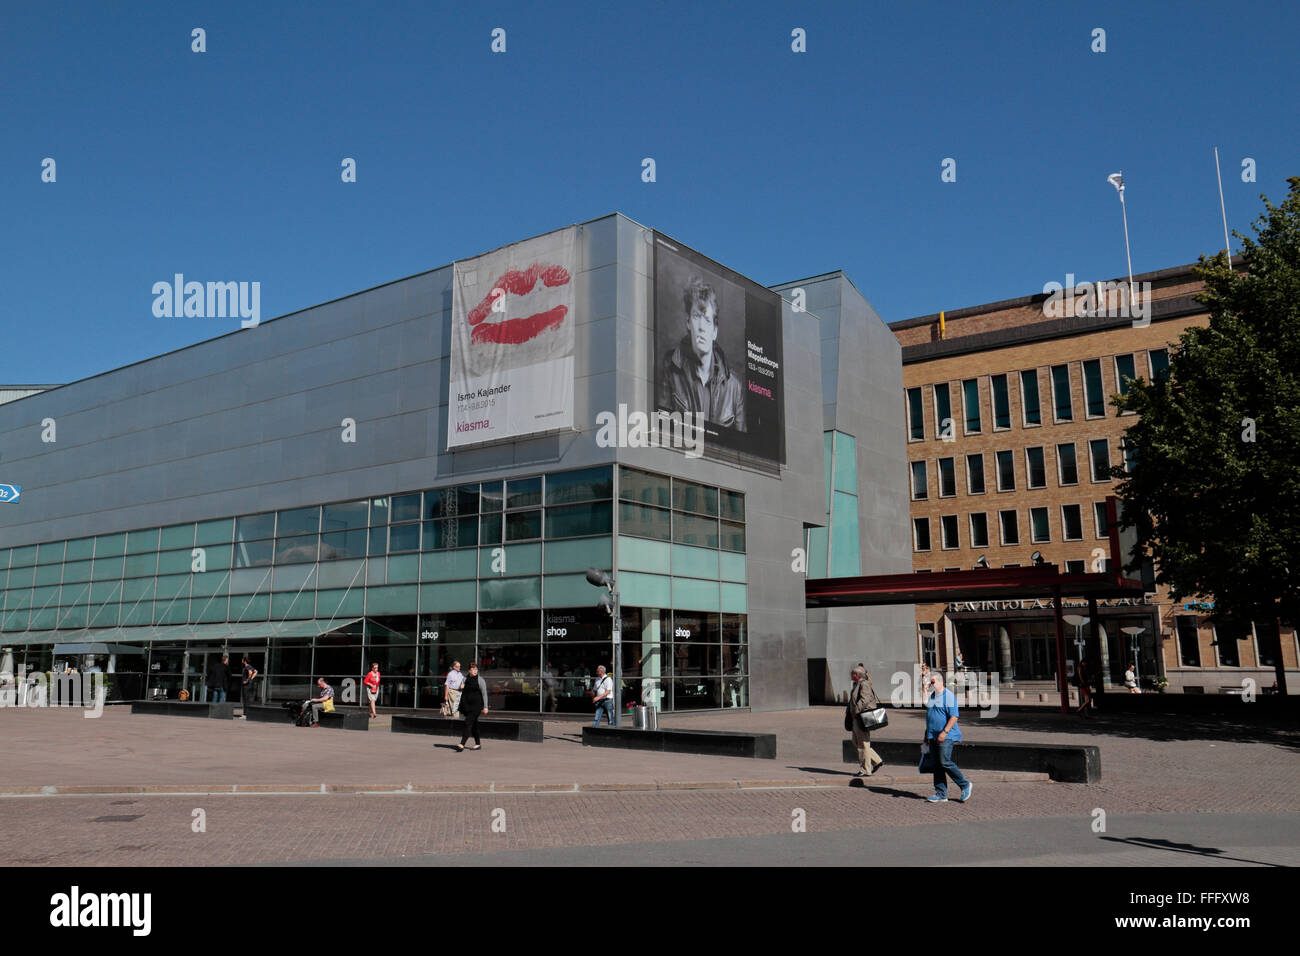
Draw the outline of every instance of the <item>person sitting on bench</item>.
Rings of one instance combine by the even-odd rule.
[[[333,704],[334,690],[323,678],[319,678],[317,683],[322,695],[308,700],[312,707],[312,727],[319,726],[321,712],[333,712],[334,708]]]

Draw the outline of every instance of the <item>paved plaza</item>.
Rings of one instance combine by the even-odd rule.
[[[1049,713],[1005,713],[995,720],[963,719],[969,741],[1088,743],[1101,748],[1102,779],[1095,785],[1054,783],[1041,774],[969,771],[976,790],[970,803],[926,804],[931,784],[911,767],[890,766],[861,786],[840,758],[842,710],[826,707],[780,713],[673,716],[664,725],[777,733],[777,760],[757,760],[588,748],[580,744],[580,723],[548,720],[543,744],[485,741],[482,752],[455,753],[452,738],[391,733],[383,715],[367,733],[240,721],[136,715],[112,706],[92,721],[76,710],[0,709],[0,727],[9,757],[0,766],[0,852],[9,864],[142,865],[338,862],[439,863],[449,856],[487,865],[650,863],[931,863],[1165,865],[1300,865],[1300,752],[1296,732],[1205,720],[1119,717],[1086,722]],[[879,740],[920,740],[921,715],[895,711]]]

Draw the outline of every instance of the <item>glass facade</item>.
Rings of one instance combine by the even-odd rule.
[[[489,481],[0,550],[0,644],[13,647],[19,671],[49,668],[55,642],[101,642],[114,646],[119,694],[146,697],[206,697],[208,669],[227,652],[235,672],[246,654],[263,675],[254,693],[258,700],[305,698],[316,677],[325,677],[342,697],[344,680],[359,681],[373,661],[382,672],[380,707],[438,708],[450,663],[479,660],[494,710],[591,713],[589,691],[597,664],[612,668],[612,627],[583,571],[592,566],[615,570],[624,604],[624,701],[640,700],[643,676],[654,680],[651,697],[666,710],[748,706],[745,500],[739,492],[620,467],[606,466]],[[661,590],[646,581],[656,576],[632,571],[642,548],[668,552]],[[615,560],[615,540],[623,541],[629,561]]]

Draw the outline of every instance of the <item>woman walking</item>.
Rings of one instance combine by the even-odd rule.
[[[366,675],[363,681],[366,690],[370,711],[369,718],[377,718],[376,705],[381,677],[378,662],[372,662],[370,671]]]
[[[852,730],[852,739],[857,752],[860,768],[855,776],[862,777],[870,776],[883,765],[883,760],[870,745],[870,732],[862,726],[859,715],[869,711],[873,711],[881,706],[864,665],[860,663],[850,671],[853,684],[849,697],[845,715],[845,730]]]
[[[482,749],[478,729],[478,722],[480,717],[488,713],[486,683],[479,674],[477,664],[471,662],[460,698],[460,709],[465,721],[465,729],[461,741],[456,748],[458,752],[465,750],[465,745],[471,734],[475,742],[472,750]]]

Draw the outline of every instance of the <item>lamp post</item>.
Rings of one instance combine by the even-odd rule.
[[[611,617],[612,626],[614,702],[613,723],[615,727],[621,726],[621,710],[622,700],[621,693],[622,671],[621,628],[621,606],[619,593],[615,588],[615,581],[612,576],[596,568],[589,568],[586,572],[586,578],[593,586],[606,588],[606,593],[600,596],[598,603]]]
[[[1084,647],[1086,642],[1082,636],[1082,628],[1088,624],[1091,619],[1087,616],[1071,614],[1062,616],[1064,621],[1075,628],[1076,632],[1075,640],[1078,658],[1081,661],[1084,655]]]
[[[1140,687],[1140,673],[1139,664],[1140,658],[1139,653],[1138,640],[1140,635],[1146,631],[1145,627],[1130,626],[1121,628],[1122,632],[1130,636],[1131,642],[1131,649],[1135,679]]]
[[[1076,648],[1076,673],[1078,682],[1082,685],[1083,677],[1079,672],[1083,662],[1085,641],[1082,635],[1082,628],[1090,622],[1089,616],[1070,614],[1063,616],[1063,621],[1075,628],[1076,634],[1075,640]],[[1080,694],[1082,699],[1082,690]]]

